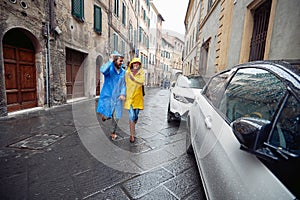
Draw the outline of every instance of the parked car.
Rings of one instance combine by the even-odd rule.
[[[295,199],[300,197],[300,162],[299,158],[300,154],[300,60],[293,61],[258,61],[242,64],[222,72],[212,77],[203,89],[200,96],[197,96],[187,116],[188,133],[187,137],[187,150],[190,154],[193,150],[195,156],[207,199]]]
[[[195,98],[195,96],[200,95],[200,90],[204,87],[205,83],[204,79],[200,76],[193,76],[195,75],[189,76],[179,75],[176,81],[172,86],[170,89],[170,93],[169,100],[167,116],[167,121],[170,122],[173,120],[180,120],[183,115],[190,107],[193,103]]]

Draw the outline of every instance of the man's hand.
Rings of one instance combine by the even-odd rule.
[[[123,95],[120,95],[119,99],[123,101],[127,98]]]
[[[110,54],[109,60],[112,62],[114,59],[115,54],[114,56],[114,54]]]

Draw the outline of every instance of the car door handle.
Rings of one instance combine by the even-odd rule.
[[[207,129],[211,129],[212,125],[211,121],[212,121],[211,117],[209,116],[207,116],[204,121],[205,123],[205,125]]]

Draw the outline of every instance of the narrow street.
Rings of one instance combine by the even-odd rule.
[[[92,100],[75,103],[48,109],[42,109],[26,113],[0,118],[0,142],[1,146],[0,153],[1,159],[0,169],[1,199],[205,199],[194,157],[185,153],[185,124],[180,122],[168,123],[166,119],[169,90],[153,88],[146,90],[145,103],[145,110],[141,111],[136,132],[137,139],[134,144],[129,143],[128,111],[124,111],[122,119],[119,123],[118,137],[116,141],[111,141],[109,130],[110,120],[103,122],[95,112],[97,101]]]

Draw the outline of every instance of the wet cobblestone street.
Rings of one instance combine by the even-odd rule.
[[[0,170],[1,199],[205,199],[194,157],[185,153],[185,124],[179,122],[167,123],[166,117],[169,91],[156,88],[146,90],[145,103],[145,110],[141,111],[139,120],[136,129],[137,140],[134,144],[129,143],[128,111],[124,111],[122,119],[119,123],[118,138],[115,142],[110,140],[109,126],[110,120],[102,122],[94,110],[98,100],[89,100],[52,108],[10,115],[0,119],[0,155],[1,159]]]

